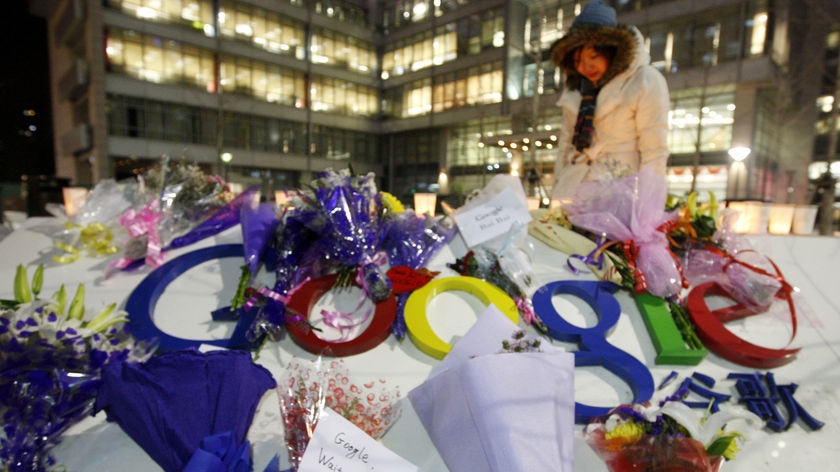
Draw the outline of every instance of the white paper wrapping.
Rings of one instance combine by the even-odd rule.
[[[508,339],[519,328],[491,305],[423,384],[410,391],[408,396],[423,425],[451,472],[497,471],[501,472],[574,471],[574,355],[544,344],[543,352],[500,353],[502,340]]]

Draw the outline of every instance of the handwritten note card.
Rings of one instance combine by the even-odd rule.
[[[472,247],[508,232],[516,224],[525,225],[532,220],[527,207],[527,202],[522,201],[511,188],[506,188],[482,204],[459,212],[454,216],[460,232],[468,247]]]
[[[419,472],[418,468],[387,448],[327,406],[322,413],[299,466],[298,472]]]

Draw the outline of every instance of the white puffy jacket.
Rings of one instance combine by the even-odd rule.
[[[561,168],[574,162],[591,164],[584,180],[616,178],[637,172],[644,166],[653,166],[657,173],[664,175],[669,155],[667,144],[668,116],[670,105],[668,85],[662,74],[650,65],[650,57],[644,46],[643,37],[636,27],[620,25],[612,28],[596,28],[588,35],[575,34],[574,28],[568,35],[573,40],[555,47],[555,57],[562,56],[554,62],[561,63],[562,57],[585,43],[600,44],[605,31],[621,30],[623,34],[613,41],[633,41],[625,47],[619,47],[606,76],[611,74],[613,67],[627,67],[613,73],[598,94],[593,124],[594,130],[591,146],[579,153],[571,143],[581,98],[579,87],[580,75],[564,66],[568,78],[563,92],[557,104],[563,111],[563,127],[560,134],[560,155],[555,165],[555,176],[559,175]]]

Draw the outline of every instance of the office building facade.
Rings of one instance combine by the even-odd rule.
[[[79,185],[91,185],[104,178],[127,178],[164,158],[189,160],[244,186],[259,184],[269,199],[274,190],[298,187],[324,168],[351,168],[356,172],[376,172],[378,184],[410,204],[411,193],[433,191],[457,204],[499,172],[519,175],[530,195],[542,196],[550,186],[556,152],[554,132],[562,122],[555,104],[563,77],[548,59],[548,47],[565,32],[585,1],[455,0],[308,1],[304,0],[73,0],[49,3],[47,8],[57,174]],[[821,157],[813,151],[823,149],[823,161],[833,161],[824,137],[833,134],[826,76],[836,75],[837,22],[832,0],[614,0],[620,22],[637,25],[645,37],[654,65],[664,73],[671,91],[669,186],[673,193],[713,191],[720,198],[802,202],[807,199],[809,165]],[[729,150],[748,147],[748,159],[733,163]]]

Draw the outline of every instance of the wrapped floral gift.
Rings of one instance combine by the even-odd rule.
[[[105,410],[109,421],[115,422],[166,471],[181,471],[195,453],[213,441],[212,437],[221,434],[232,433],[228,445],[237,450],[244,442],[260,400],[266,391],[277,386],[268,369],[254,363],[248,351],[219,350],[203,353],[196,350],[168,351],[143,363],[126,363],[110,366],[103,371],[103,382],[96,399],[96,411]]]
[[[608,241],[620,243],[626,258],[635,269],[634,274],[637,292],[646,291],[658,297],[667,298],[679,294],[683,287],[678,260],[671,251],[665,229],[678,217],[675,212],[666,211],[667,181],[649,168],[643,168],[640,172],[624,178],[606,181],[587,181],[575,188],[575,196],[572,202],[564,206],[570,222],[575,226],[596,235],[605,237]]]
[[[65,214],[63,206],[56,210],[57,204],[48,204],[47,209],[56,217],[65,220],[64,228],[53,236],[58,253],[52,257],[58,262],[67,263],[77,260],[82,254],[100,257],[107,257],[119,252],[118,242],[124,238],[125,234],[118,222],[119,216],[133,205],[136,198],[138,185],[136,181],[116,181],[112,179],[105,179],[97,183],[86,196],[78,211],[72,215]]]
[[[223,179],[219,176],[206,174],[196,165],[181,161],[172,164],[166,159],[159,165],[151,168],[142,175],[138,203],[156,202],[162,218],[159,223],[159,230],[164,240],[168,243],[173,238],[184,233],[224,206],[232,199],[232,195]]]
[[[125,269],[144,263],[154,268],[161,264],[168,249],[184,246],[239,223],[239,209],[242,204],[241,199],[234,199],[226,183],[218,176],[207,175],[196,165],[183,162],[171,163],[165,158],[161,163],[144,172],[138,179],[137,191],[131,206],[119,215],[117,221],[127,235],[122,243],[121,256],[110,263],[109,268]]]
[[[574,456],[574,355],[551,348],[542,352],[538,340],[529,338],[492,305],[480,317],[478,321],[453,348],[424,383],[409,392],[409,398],[423,425],[451,472],[482,471],[572,471]]]
[[[611,258],[604,254],[603,246],[586,236],[573,230],[565,212],[561,209],[541,209],[532,211],[533,220],[529,224],[529,235],[555,249],[570,256],[567,265],[573,273],[578,273],[580,266],[584,264],[600,279],[621,283],[621,278],[615,267]],[[574,259],[580,260],[582,264],[577,264]]]
[[[349,371],[340,358],[327,361],[320,357],[311,362],[293,361],[287,366],[285,374],[277,388],[284,427],[284,437],[294,471],[298,467],[320,418],[327,408],[337,413],[375,440],[380,439],[401,415],[399,388],[390,386],[382,379],[366,383],[358,383],[351,380]]]
[[[49,298],[39,298],[43,277],[43,266],[38,266],[30,281],[25,267],[20,265],[15,274],[14,299],[0,300],[0,410],[3,426],[0,430],[0,470],[9,471],[51,470],[55,465],[51,451],[66,430],[92,413],[103,369],[126,361],[143,360],[154,354],[154,347],[135,341],[126,329],[126,313],[112,304],[91,317],[84,306],[84,285],[78,286],[75,296],[69,300],[64,285]]]
[[[289,194],[289,200],[276,210],[264,204],[256,207],[243,206],[242,219],[243,242],[248,269],[240,286],[242,290],[257,293],[232,304],[233,308],[256,309],[255,320],[248,332],[249,340],[279,339],[287,322],[302,322],[303,314],[285,310],[288,298],[307,281],[335,276],[334,288],[344,288],[356,285],[363,289],[358,306],[360,313],[365,297],[377,302],[387,301],[393,294],[401,308],[408,295],[407,291],[395,292],[388,270],[395,267],[418,269],[439,249],[450,240],[455,231],[450,223],[408,210],[391,194],[377,190],[374,173],[356,174],[348,169],[340,170],[326,169],[306,186]],[[260,267],[275,273],[274,286],[263,287],[252,277]],[[406,335],[400,308],[391,329],[400,339]],[[344,324],[358,326],[363,324],[363,317]],[[353,313],[341,313],[342,318],[349,319]]]
[[[729,428],[724,429],[728,422],[735,420],[745,420],[760,424],[760,418],[745,410],[723,410],[701,419],[699,414],[684,403],[666,400],[658,408],[645,404],[622,405],[614,409],[604,417],[593,420],[584,430],[584,437],[588,445],[604,460],[611,472],[656,471],[678,471],[713,472],[718,471],[725,460],[733,459],[738,449],[738,443],[743,437],[741,433]]]

